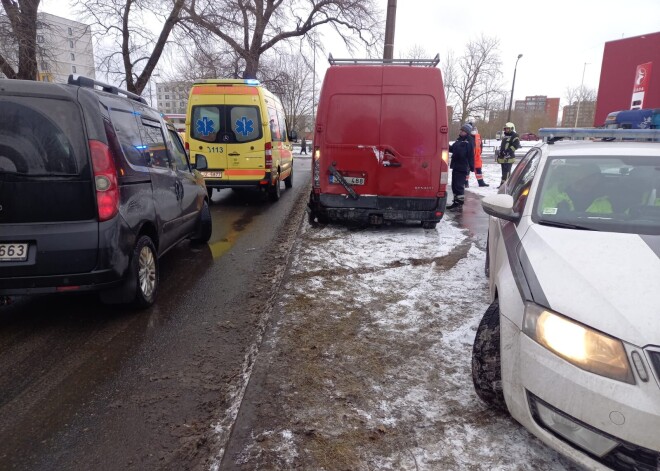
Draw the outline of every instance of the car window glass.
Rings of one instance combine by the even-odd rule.
[[[174,164],[178,170],[183,171],[190,171],[187,158],[185,150],[182,144],[178,134],[176,131],[168,129],[169,139],[169,145],[171,154],[174,161]]]
[[[85,144],[79,112],[75,105],[69,101],[50,99],[25,99],[20,103],[10,100],[0,99],[0,173],[14,173],[30,175],[74,175],[78,173],[86,154],[80,144]]]
[[[507,194],[513,195],[516,186],[522,174],[524,169],[528,164],[532,156],[532,152],[530,150],[516,166],[513,171],[507,183]]]
[[[287,128],[285,116],[282,110],[277,110],[277,115],[281,131],[282,137],[281,141],[286,141],[287,137]]]
[[[230,128],[234,136],[234,140],[229,142],[236,142],[240,143],[252,141],[261,138],[261,125],[259,117],[259,108],[255,106],[230,106],[229,110]]]
[[[195,139],[207,142],[217,142],[218,134],[220,130],[221,122],[220,116],[221,108],[217,106],[195,106],[192,112],[191,133],[191,137]]]
[[[278,119],[277,113],[275,109],[268,107],[269,124],[271,135],[271,139],[274,141],[282,141],[282,135],[280,125]]]
[[[142,138],[139,131],[138,120],[136,116],[133,112],[129,111],[111,109],[110,112],[111,119],[120,143],[120,145],[127,161],[134,166],[146,166],[147,164],[143,150]]]
[[[143,151],[146,156],[150,166],[160,168],[170,168],[170,163],[168,153],[165,145],[163,133],[159,122],[148,120],[143,118],[141,121],[141,132],[143,139]]]
[[[540,159],[540,152],[537,150],[531,150],[526,156],[524,160],[526,160],[525,165],[521,167],[521,170],[518,178],[510,193],[514,200],[514,212],[522,212],[525,205],[531,184],[537,170]]]

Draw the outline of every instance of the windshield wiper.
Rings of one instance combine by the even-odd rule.
[[[553,227],[557,227],[570,229],[594,231],[595,229],[589,227],[568,223],[557,221],[542,220],[539,221],[539,224]]]

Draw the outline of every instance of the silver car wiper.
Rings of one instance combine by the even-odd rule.
[[[541,219],[538,223],[542,225],[547,225],[547,226],[563,228],[581,230],[586,230],[592,231],[597,230],[589,227],[564,222],[545,220],[546,219]]]

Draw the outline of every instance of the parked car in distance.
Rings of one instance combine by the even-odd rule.
[[[214,188],[258,188],[266,192],[274,202],[280,199],[282,181],[287,189],[293,185],[293,152],[290,140],[296,140],[295,132],[288,136],[284,109],[279,99],[256,80],[206,79],[197,81],[191,87],[186,122],[186,139],[193,161],[203,156],[208,163],[208,168],[202,171],[210,197]]]
[[[168,124],[139,96],[82,76],[70,76],[67,84],[4,79],[0,84],[0,244],[0,296],[97,290],[104,302],[132,304],[137,307],[147,307],[155,301],[159,284],[159,258],[184,238],[204,242],[210,239],[212,228],[207,193],[203,182],[190,164],[181,140],[172,124]],[[203,158],[196,161],[197,170],[204,170],[207,164]]]
[[[325,222],[332,220],[356,221],[378,225],[386,221],[418,221],[427,229],[434,228],[443,215],[447,199],[448,165],[448,121],[441,71],[436,67],[438,58],[427,60],[394,59],[385,63],[381,60],[334,59],[330,56],[331,66],[327,69],[321,91],[313,141],[312,176],[312,189],[308,203],[310,219]]]
[[[525,133],[520,136],[520,140],[523,141],[538,141],[539,139],[539,137],[534,133]]]
[[[477,330],[473,348],[472,373],[476,394],[493,407],[507,409],[516,420],[549,446],[589,469],[656,470],[660,459],[660,379],[660,323],[658,319],[660,267],[660,142],[592,141],[588,139],[660,139],[660,130],[645,130],[624,134],[624,130],[570,129],[540,129],[541,136],[561,136],[564,132],[587,141],[538,144],[524,156],[499,194],[486,196],[482,201],[483,210],[490,215],[486,261],[491,303]]]

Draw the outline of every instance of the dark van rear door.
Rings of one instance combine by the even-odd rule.
[[[0,242],[6,249],[0,260],[0,277],[36,276],[55,274],[88,272],[96,266],[98,246],[98,223],[96,219],[95,195],[80,107],[60,88],[39,88],[40,96],[19,96],[6,91],[11,84],[0,93]],[[28,249],[25,257],[16,257],[16,251],[21,252],[21,247]],[[48,90],[55,90],[52,97],[47,97]],[[10,256],[8,246],[14,247]],[[38,89],[33,85],[24,86]]]

